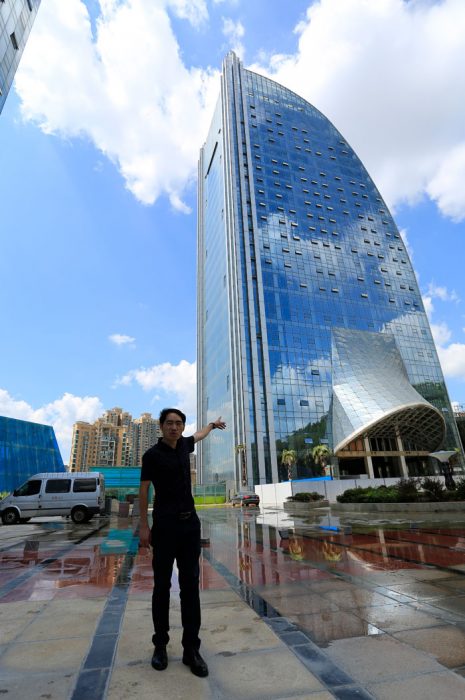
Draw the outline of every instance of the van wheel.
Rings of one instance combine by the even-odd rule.
[[[74,523],[79,524],[81,524],[87,521],[88,517],[88,513],[86,508],[82,507],[75,507],[71,513],[71,517]]]
[[[12,508],[7,508],[2,514],[2,521],[4,525],[10,525],[17,524],[20,519],[17,511]]]

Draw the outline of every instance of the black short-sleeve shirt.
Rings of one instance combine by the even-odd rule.
[[[169,446],[159,438],[158,442],[143,454],[142,458],[141,481],[152,481],[155,490],[154,513],[161,515],[177,514],[195,509],[191,488],[190,465],[189,454],[194,451],[194,436],[182,437],[178,440],[175,449]]]

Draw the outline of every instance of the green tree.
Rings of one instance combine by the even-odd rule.
[[[292,469],[296,462],[297,458],[297,454],[296,450],[290,449],[284,449],[281,454],[281,463],[287,467],[288,475],[289,482],[292,478]]]
[[[317,466],[320,466],[323,473],[326,466],[329,464],[331,456],[331,452],[329,448],[325,445],[320,444],[315,446],[312,450],[312,456],[314,461]]]

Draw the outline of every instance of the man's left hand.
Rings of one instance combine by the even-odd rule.
[[[219,429],[224,430],[226,427],[226,423],[222,420],[221,416],[217,418],[216,421],[212,421],[212,423],[213,427]]]

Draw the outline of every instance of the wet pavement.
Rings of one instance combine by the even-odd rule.
[[[184,697],[221,700],[240,698],[311,698],[315,700],[363,698],[437,698],[440,694],[450,700],[465,698],[465,513],[417,519],[372,519],[359,514],[344,516],[323,508],[305,517],[291,517],[278,508],[253,509],[210,508],[199,511],[203,535],[211,544],[203,548],[201,561],[202,651],[211,669],[208,679],[196,679],[181,662],[181,627],[176,574],[172,583],[172,627],[168,669],[161,673],[151,669],[151,556],[138,550],[137,519],[112,516],[78,526],[64,519],[36,519],[27,525],[0,526],[0,693],[10,700],[23,697],[68,700]]]

